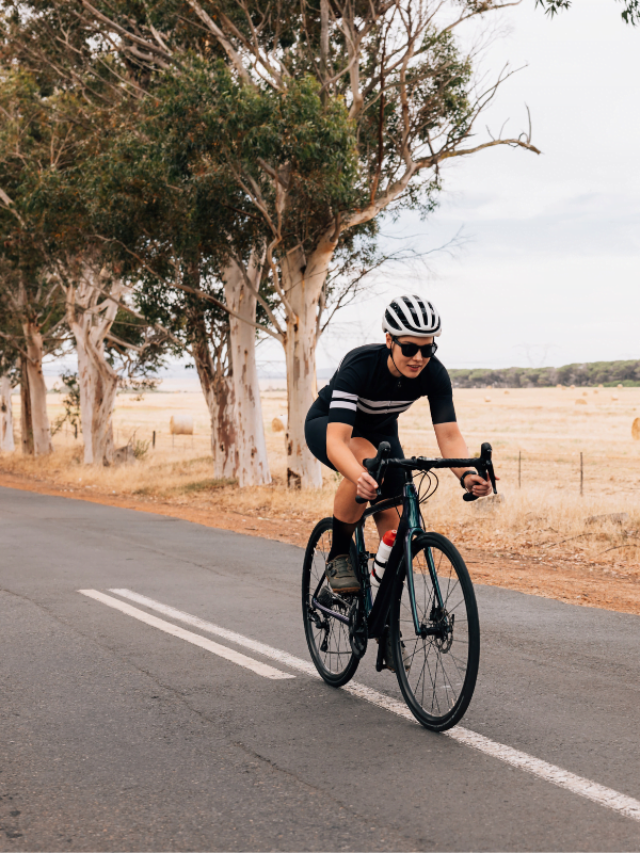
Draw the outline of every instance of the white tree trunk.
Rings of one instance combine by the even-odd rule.
[[[311,453],[306,444],[304,433],[304,424],[307,412],[317,396],[317,387],[315,357],[316,352],[318,304],[335,246],[330,243],[323,243],[315,250],[305,267],[305,259],[301,248],[289,251],[282,264],[282,284],[289,307],[284,345],[287,371],[288,417],[286,442],[287,448],[287,479],[289,487],[303,487],[320,488],[322,484],[321,464]]]
[[[233,479],[235,475],[235,449],[236,441],[233,411],[234,407],[233,386],[229,377],[225,376],[220,365],[216,366],[210,351],[206,328],[203,319],[193,316],[191,326],[192,348],[196,368],[209,413],[211,428],[211,443],[214,477],[220,479]]]
[[[23,328],[26,343],[27,357],[27,371],[28,375],[33,433],[33,451],[35,456],[48,454],[53,451],[47,408],[47,390],[43,375],[42,362],[44,350],[43,339],[38,327],[30,323],[24,323]]]
[[[229,309],[240,317],[229,316],[230,330],[230,354],[234,405],[233,416],[235,431],[234,464],[235,474],[241,487],[267,484],[271,482],[266,446],[255,351],[256,335],[255,323],[257,299],[248,284],[241,268],[233,261],[226,270],[223,277],[226,301]],[[262,267],[253,254],[245,272],[253,289],[257,291]]]
[[[80,396],[80,410],[85,464],[111,464],[114,450],[112,418],[119,378],[117,373],[106,360],[104,341],[110,331],[118,311],[118,302],[125,288],[124,284],[117,281],[110,284],[108,278],[88,266],[83,266],[82,273],[75,282],[68,287],[66,301],[67,321],[74,337],[78,359],[78,380]],[[113,299],[103,296],[107,287]]]
[[[12,388],[10,378],[5,374],[0,377],[0,451],[13,452],[15,448],[13,426],[13,417],[11,396]]]
[[[76,343],[78,362],[78,383],[79,387],[81,424],[84,447],[84,464],[97,464],[109,465],[113,460],[114,449],[112,415],[115,404],[118,382],[118,375],[106,361],[103,346],[100,350],[95,348],[90,334],[83,325],[74,323],[71,327]]]

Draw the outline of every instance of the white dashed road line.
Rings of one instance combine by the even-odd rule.
[[[640,801],[503,744],[496,742],[459,725],[442,734],[450,738],[600,805],[610,809],[626,817],[640,822]],[[111,589],[110,592],[214,635],[311,676],[320,677],[313,664],[290,654],[139,594],[127,589]],[[408,707],[403,703],[353,680],[340,689],[411,721],[416,722]],[[84,590],[83,593],[112,606],[116,603],[123,612],[129,612],[137,618],[144,616],[148,625],[158,623],[162,630],[173,629],[167,632],[179,636],[181,629],[107,596],[92,590]],[[185,631],[186,639],[196,638],[201,646],[207,641],[198,635]],[[239,654],[213,643],[217,649],[223,649],[228,660],[232,660],[230,654]],[[258,671],[255,667],[264,665],[240,655],[243,659],[250,662],[254,671]],[[276,675],[267,676],[274,678],[292,677],[271,669]]]
[[[206,638],[148,614],[119,600],[95,590],[77,590],[82,594],[124,613],[144,623],[173,636],[187,641],[218,656],[252,671],[264,677],[272,679],[291,679],[296,677],[276,669],[268,665],[248,657],[234,650],[218,644]]]

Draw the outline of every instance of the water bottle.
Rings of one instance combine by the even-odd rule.
[[[378,551],[374,559],[373,569],[371,573],[371,585],[373,590],[377,590],[381,582],[387,562],[397,535],[397,530],[390,530],[384,534],[380,543]]]

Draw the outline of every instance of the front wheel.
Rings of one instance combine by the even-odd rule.
[[[479,666],[480,637],[477,605],[472,583],[463,559],[453,544],[438,533],[426,533],[416,537],[413,543],[412,569],[415,592],[415,601],[421,634],[417,637],[411,607],[407,573],[401,573],[396,582],[390,618],[390,628],[395,668],[402,693],[413,714],[422,725],[434,731],[444,731],[455,725],[463,716],[473,695]],[[436,592],[436,583],[440,590],[440,600]]]
[[[317,524],[310,537],[304,556],[302,586],[302,607],[306,639],[311,657],[321,677],[331,686],[339,687],[347,683],[354,675],[359,663],[359,657],[353,653],[348,624],[324,613],[313,605],[313,597],[341,616],[350,617],[350,603],[339,597],[335,599],[332,595],[325,573],[327,559],[332,543],[332,518],[325,518]],[[355,546],[351,547],[353,564],[357,566]]]

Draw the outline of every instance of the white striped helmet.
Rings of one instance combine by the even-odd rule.
[[[406,295],[393,300],[385,310],[382,326],[383,331],[387,332],[393,336],[409,335],[419,337],[439,336],[441,332],[441,321],[440,316],[432,303],[416,295]]]

